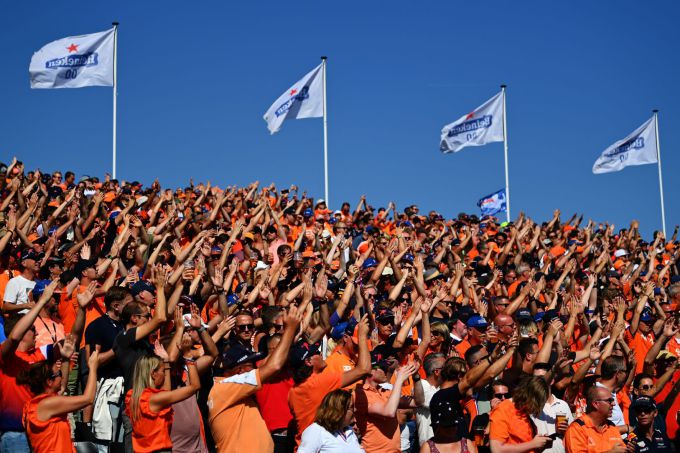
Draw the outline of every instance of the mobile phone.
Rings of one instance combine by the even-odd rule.
[[[364,306],[361,306],[359,309],[361,319],[362,317],[363,319],[363,315],[364,316],[366,311]]]

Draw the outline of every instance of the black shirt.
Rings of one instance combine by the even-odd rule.
[[[465,419],[464,430],[460,434],[467,437],[468,431],[467,427],[470,425],[470,415],[463,412],[463,396],[459,389],[458,384],[456,384],[451,387],[438,390],[432,397],[430,404],[430,408],[434,407],[440,403],[440,401],[451,401],[458,405],[461,413],[464,413]]]
[[[124,329],[119,321],[115,321],[106,314],[91,322],[88,326],[85,333],[85,343],[90,346],[91,353],[95,350],[95,345],[100,345],[100,354],[109,351],[113,348],[115,338]],[[114,359],[102,365],[98,369],[98,378],[112,379],[123,375],[123,371],[115,357]]]
[[[124,388],[125,394],[132,387],[132,383],[135,365],[138,359],[145,356],[153,356],[154,352],[153,348],[146,338],[141,339],[137,341],[135,338],[136,334],[136,327],[123,331],[115,339],[113,347],[117,361],[123,372],[124,382]]]
[[[637,436],[634,440],[635,449],[636,453],[659,452],[673,452],[674,450],[670,440],[660,431],[656,429],[654,431],[651,439],[649,439],[643,434],[641,429],[637,428],[632,432]]]

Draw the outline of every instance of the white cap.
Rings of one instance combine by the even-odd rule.
[[[628,253],[626,250],[622,249],[619,249],[615,251],[614,256],[618,258],[624,256],[628,255]]]
[[[323,203],[325,203],[325,200],[323,199],[318,199],[315,204],[316,205]]]
[[[254,269],[254,271],[262,270],[264,269],[268,269],[269,267],[265,262],[261,261],[257,261],[257,263]]]

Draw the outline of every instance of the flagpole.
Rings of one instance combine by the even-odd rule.
[[[324,189],[326,207],[330,208],[328,173],[328,151],[327,128],[327,113],[326,90],[326,71],[327,59],[326,55],[321,57],[323,68],[322,80],[323,82],[323,123],[324,145]]]
[[[658,117],[658,109],[654,109],[653,111],[655,123],[656,146],[659,180],[660,197],[661,205],[662,231],[665,239],[666,235],[665,209],[664,204],[664,194],[663,187],[661,161],[659,140]]]
[[[504,83],[501,87],[503,98],[503,127],[504,149],[505,171],[506,200],[507,209],[506,210],[506,218],[509,223],[511,220],[510,189],[509,184],[508,153],[507,129],[506,116],[506,99],[505,95],[507,86]]]
[[[116,163],[117,157],[116,153],[117,141],[117,33],[119,22],[112,22],[114,29],[114,39],[113,62],[113,124],[112,147],[112,178],[116,180]]]

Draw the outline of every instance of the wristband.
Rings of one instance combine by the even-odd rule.
[[[206,331],[206,328],[202,326],[198,329],[197,328],[197,332],[200,334]]]

